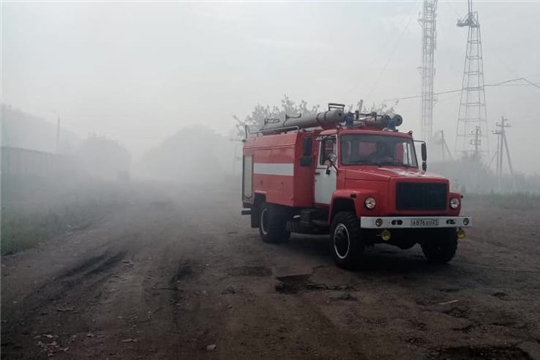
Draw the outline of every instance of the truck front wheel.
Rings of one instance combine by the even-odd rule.
[[[455,255],[457,250],[458,242],[457,232],[456,229],[449,229],[444,231],[440,238],[432,239],[428,239],[421,243],[422,250],[426,258],[429,262],[443,264],[449,262]]]
[[[267,243],[278,243],[287,241],[290,235],[286,228],[287,217],[285,212],[280,210],[277,206],[273,206],[266,203],[262,203],[259,208],[259,230],[261,239]]]
[[[356,215],[350,212],[339,212],[334,218],[332,224],[331,237],[334,261],[339,267],[350,270],[355,269],[359,264],[359,262],[364,250],[364,244],[361,237],[361,232],[359,220]]]

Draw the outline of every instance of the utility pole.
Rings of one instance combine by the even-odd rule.
[[[500,129],[492,132],[498,136],[497,149],[497,157],[496,172],[499,179],[499,188],[502,176],[503,168],[503,160],[504,156],[503,152],[506,152],[507,161],[512,181],[512,187],[515,191],[515,183],[512,163],[506,136],[506,129],[511,126],[507,123],[508,119],[503,116],[502,115],[500,123],[496,123],[496,126]]]
[[[441,150],[442,160],[444,163],[445,159],[445,151],[444,140],[444,131],[442,130],[440,131],[441,137]]]
[[[448,147],[447,143],[445,139],[444,131],[442,129],[440,132],[440,136],[442,160],[444,163],[445,159],[445,156],[448,155],[449,159],[452,160],[453,160],[452,155]]]
[[[501,167],[501,163],[500,159],[502,154],[501,145],[502,147],[501,136],[502,132],[498,130],[491,132],[497,136],[497,149],[494,157],[493,157],[491,163],[495,158],[496,162],[496,172],[497,176],[499,179],[499,188],[500,186],[500,179],[502,171]],[[495,126],[499,126],[498,122]]]
[[[59,154],[60,152],[60,117],[61,116],[57,115],[57,125],[56,142],[56,153]]]
[[[481,130],[480,126],[476,126],[474,132],[470,132],[474,135],[474,139],[470,141],[470,144],[474,146],[474,149],[473,156],[475,160],[479,160],[479,150],[481,143],[481,138],[480,140],[481,134]]]
[[[510,127],[510,125],[506,123],[507,119],[503,116],[501,119],[501,126],[500,124],[502,135],[501,133],[501,138],[502,142],[504,145],[507,157],[508,164],[512,181],[512,187],[514,191],[515,189],[515,185],[513,169],[509,150],[506,135],[506,128]],[[501,148],[501,154],[500,158],[501,162],[501,172],[502,170],[502,145]]]

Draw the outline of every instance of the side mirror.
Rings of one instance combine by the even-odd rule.
[[[427,162],[426,164],[427,158],[427,147],[425,142],[422,142],[421,147],[422,165],[422,170],[425,171],[427,170]]]
[[[421,150],[422,166],[422,170],[425,171],[427,170],[427,163],[426,165],[427,157],[427,146],[425,142],[426,141],[418,140],[414,140],[415,143],[421,143]],[[410,132],[408,133],[412,135],[412,132]]]

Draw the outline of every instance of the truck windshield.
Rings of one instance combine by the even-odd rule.
[[[415,150],[412,140],[403,137],[384,135],[372,135],[348,134],[341,136],[340,153],[342,165],[375,164],[373,165],[388,165],[412,167],[418,168]]]

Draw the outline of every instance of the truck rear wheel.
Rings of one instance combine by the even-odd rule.
[[[457,232],[456,229],[448,229],[442,234],[440,238],[434,239],[429,239],[421,243],[421,245],[424,255],[429,262],[443,264],[449,262],[455,255],[457,250],[458,242]]]
[[[331,236],[333,255],[336,265],[342,268],[350,270],[357,268],[364,250],[364,244],[361,235],[360,223],[356,215],[350,212],[339,212],[334,218],[332,223]]]
[[[287,241],[290,235],[286,228],[287,217],[285,212],[280,210],[278,207],[270,205],[266,203],[262,203],[259,208],[259,230],[261,239],[267,243],[278,243]]]

